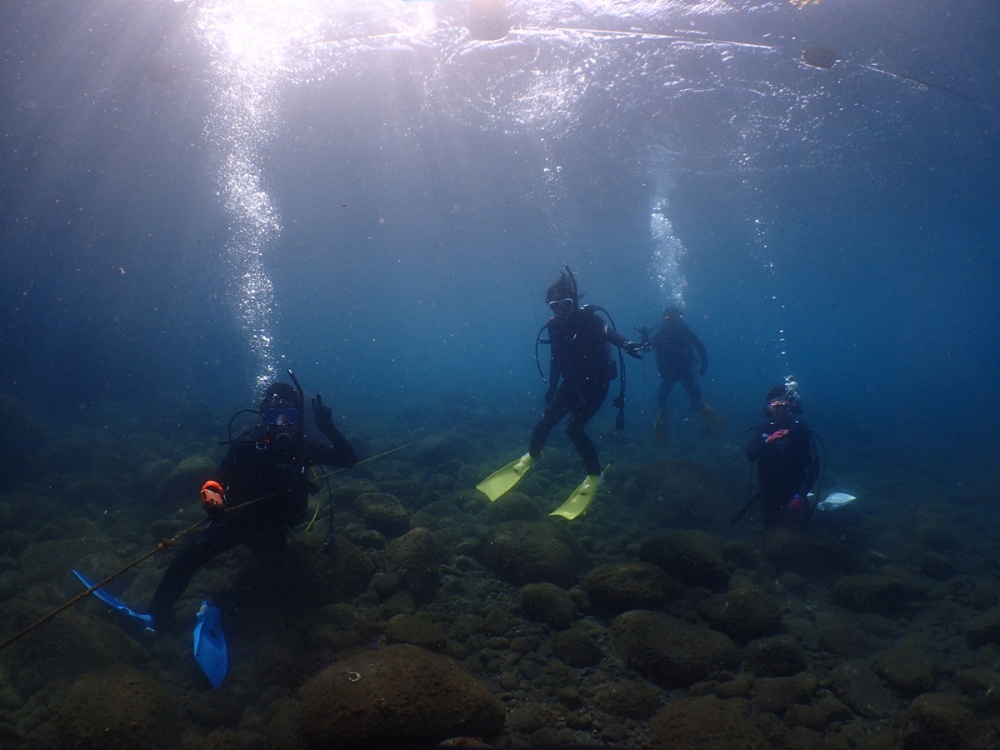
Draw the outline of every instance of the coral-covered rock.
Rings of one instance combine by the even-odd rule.
[[[486,566],[501,578],[518,585],[537,582],[550,582],[560,586],[570,586],[590,564],[587,553],[569,530],[553,523],[545,522],[509,521],[490,527],[478,549],[478,554]]]
[[[930,693],[919,696],[913,701],[906,714],[906,725],[900,746],[901,750],[963,750],[979,747],[975,734],[976,724],[975,716],[966,708],[950,697],[942,694]]]
[[[765,592],[750,588],[742,588],[712,596],[699,603],[696,611],[711,627],[740,642],[773,634],[780,627],[781,609],[776,600]]]
[[[653,715],[663,704],[663,695],[660,690],[646,682],[625,680],[608,684],[598,692],[595,701],[596,707],[603,712],[619,716],[636,719],[645,719]]]
[[[629,667],[664,687],[671,688],[687,687],[696,682],[708,679],[716,673],[737,668],[740,662],[740,653],[736,646],[727,636],[673,617],[649,611],[637,610],[621,614],[611,622],[610,630],[613,646]]]
[[[389,537],[395,537],[405,533],[410,529],[410,520],[406,511],[396,496],[382,492],[366,492],[359,495],[354,501],[354,508],[362,517],[367,527],[378,531]]]
[[[977,648],[989,644],[1000,644],[1000,607],[994,607],[984,613],[970,618],[965,624],[966,636],[970,647]]]
[[[809,665],[804,652],[792,636],[780,635],[749,642],[744,650],[744,669],[755,677],[780,677],[793,675],[806,669]]]
[[[750,717],[751,704],[743,699],[720,700],[712,697],[683,698],[668,704],[652,719],[650,731],[652,746],[658,748],[696,748],[700,750],[769,750],[772,746],[764,732]]]
[[[386,560],[389,570],[396,573],[402,586],[409,591],[418,602],[428,600],[433,597],[437,587],[440,574],[441,552],[433,534],[427,528],[416,528],[406,533],[401,537],[389,543],[386,554]]]
[[[90,750],[168,749],[176,746],[179,736],[179,712],[173,700],[158,682],[130,667],[116,664],[106,671],[83,676],[72,685],[57,705],[54,718],[62,746]]]
[[[596,607],[615,614],[634,609],[655,609],[669,600],[682,596],[683,588],[677,581],[670,578],[662,568],[652,563],[642,562],[625,562],[599,565],[587,573],[581,583],[590,603]]]
[[[580,667],[593,666],[599,663],[604,655],[600,643],[589,633],[581,628],[573,628],[556,634],[552,640],[554,654],[567,665],[573,667]]]
[[[837,667],[830,672],[827,683],[837,697],[857,714],[872,719],[883,719],[892,714],[896,707],[896,701],[891,692],[880,683],[876,675],[864,661],[854,660]]]
[[[554,629],[565,629],[577,616],[577,610],[570,596],[561,588],[550,583],[536,583],[524,586],[520,591],[519,600],[520,609],[532,620],[544,622]]]
[[[936,683],[936,665],[930,653],[930,646],[923,638],[909,637],[904,639],[895,647],[881,655],[876,664],[876,673],[884,679],[894,690],[907,697],[912,697],[932,691]]]
[[[297,600],[310,606],[321,607],[356,596],[365,590],[375,573],[374,565],[365,553],[342,536],[337,536],[332,545],[325,545],[322,538],[306,536],[298,543],[289,547],[287,570],[295,572],[286,577],[287,592]]]
[[[808,532],[792,526],[779,525],[766,530],[761,539],[761,556],[781,571],[789,571],[827,575],[836,572],[843,572],[854,569],[858,564],[849,548],[837,538],[823,534],[814,529]]]
[[[399,614],[392,617],[388,622],[385,635],[387,643],[394,644],[409,644],[419,646],[431,651],[439,652],[444,650],[447,645],[447,636],[443,628],[437,623],[424,617],[407,614]]]
[[[814,675],[805,672],[792,677],[760,678],[754,681],[754,702],[761,711],[768,712],[780,715],[793,705],[798,704],[809,704],[819,687],[819,682]]]
[[[683,531],[645,539],[641,544],[640,557],[643,561],[654,563],[686,585],[703,587],[718,591],[724,591],[729,581],[729,571],[721,555],[719,545],[711,535],[698,531]]]
[[[448,738],[461,736],[491,738],[503,728],[505,711],[499,699],[450,659],[411,645],[391,645],[375,651],[361,651],[326,668],[301,688],[300,731],[307,747],[360,749],[437,743]]]
[[[887,571],[883,568],[879,573],[844,576],[837,580],[833,587],[833,599],[843,606],[858,612],[872,612],[888,615],[895,614],[908,602],[923,599],[926,595],[926,587],[914,578],[900,571]]]

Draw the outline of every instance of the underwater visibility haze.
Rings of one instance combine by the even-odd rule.
[[[946,555],[984,602],[998,590],[994,565],[976,556],[994,544],[999,352],[1000,84],[995,49],[1000,9],[979,0],[582,1],[514,0],[39,0],[0,6],[0,396],[6,417],[0,464],[2,598],[50,608],[76,591],[70,571],[84,556],[108,573],[197,517],[196,494],[164,501],[165,460],[217,462],[231,413],[257,404],[261,386],[293,369],[309,394],[320,392],[364,459],[458,423],[469,451],[410,465],[402,452],[353,475],[402,497],[406,480],[447,495],[441,476],[453,473],[453,507],[476,517],[467,529],[485,530],[473,488],[483,474],[521,455],[544,402],[534,339],[548,318],[545,291],[568,263],[587,302],[602,306],[628,339],[676,303],[710,353],[702,393],[730,428],[721,442],[703,433],[679,388],[670,399],[676,442],[657,453],[650,444],[659,380],[653,356],[627,361],[626,430],[614,433],[614,410],[606,404],[588,428],[604,459],[617,462],[592,513],[614,522],[590,529],[589,552],[613,558],[615,528],[697,529],[753,546],[761,530],[727,525],[746,498],[745,430],[759,423],[767,389],[791,376],[798,382],[808,423],[824,440],[828,491],[850,492],[852,520],[884,527],[908,515],[916,555]],[[14,643],[0,685],[0,731],[29,745],[78,737],[65,721],[54,735],[18,715],[30,705],[76,701],[41,683],[78,685],[106,663],[81,656],[68,660],[77,672],[20,681],[9,699],[2,689],[19,660]],[[705,526],[622,505],[650,464],[718,488],[718,514]],[[927,690],[893,684],[885,718],[921,693],[952,694],[982,724],[999,711],[954,674],[988,662],[963,652]],[[648,728],[601,733],[598,724],[546,735],[543,719],[522,720],[504,742],[649,742]],[[276,680],[290,694],[328,663],[300,659],[291,677],[269,667],[247,674],[252,645],[230,647],[233,681],[265,688]],[[484,682],[518,692],[502,655],[475,657],[468,641],[447,651]],[[558,430],[549,443],[559,475],[540,489],[564,496],[582,475],[576,453]],[[22,570],[35,543],[94,538],[99,528],[103,544],[48,552],[61,568]],[[867,623],[883,640],[837,658],[872,659],[906,635]],[[166,647],[152,657],[114,656],[146,675],[169,671]],[[651,678],[668,706],[680,683],[631,665],[630,686]],[[239,725],[239,710],[218,706],[218,717],[186,717],[192,726]],[[905,531],[881,545],[869,524],[864,545],[890,556],[904,547]],[[63,520],[17,521],[30,496]],[[459,571],[475,557],[457,540],[442,564]],[[162,679],[174,689],[205,690],[193,672]],[[66,621],[102,622],[96,603],[85,602]],[[129,581],[142,599],[156,583],[156,570]],[[27,622],[28,605],[3,617],[10,635]],[[92,509],[65,519],[89,503],[119,519],[108,529]],[[877,719],[837,693],[858,721]],[[284,738],[272,709],[265,738]],[[510,596],[489,576],[488,600]],[[307,745],[325,741],[303,721]],[[317,653],[341,658],[330,638]],[[969,610],[987,617],[996,601]],[[782,566],[758,574],[777,581]],[[432,732],[405,741],[438,741]]]

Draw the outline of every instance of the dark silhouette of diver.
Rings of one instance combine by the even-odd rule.
[[[612,345],[636,358],[649,346],[629,341],[598,315],[599,308],[589,305],[579,307],[579,294],[574,276],[568,266],[546,292],[546,302],[554,316],[543,326],[538,342],[551,344],[548,388],[545,396],[546,408],[531,435],[529,451],[516,461],[501,469],[479,484],[478,488],[494,501],[513,487],[539,457],[551,430],[569,415],[566,433],[583,460],[587,474],[585,479],[564,504],[551,514],[573,519],[585,511],[596,495],[601,479],[601,467],[595,446],[584,430],[587,424],[606,400],[610,382],[620,374],[610,350]],[[615,404],[622,408],[624,400],[621,394]],[[548,332],[548,342],[541,342],[541,335]]]
[[[808,494],[819,477],[821,465],[814,435],[805,423],[795,418],[802,410],[796,383],[789,378],[783,385],[777,385],[768,392],[766,414],[771,418],[768,423],[754,429],[754,436],[746,450],[747,459],[756,463],[759,488],[736,519],[737,521],[755,502],[760,504],[762,522],[768,527],[784,522],[807,526],[814,510]]]
[[[316,428],[330,441],[326,443],[304,434],[303,392],[292,374],[295,387],[279,382],[272,383],[263,391],[258,411],[264,422],[232,441],[212,480],[205,483],[201,491],[202,504],[210,519],[208,526],[197,536],[184,543],[164,574],[154,594],[149,609],[155,629],[171,620],[173,604],[182,594],[198,569],[214,557],[241,544],[246,545],[279,586],[282,582],[285,571],[287,529],[301,522],[307,509],[309,496],[320,488],[308,478],[307,469],[316,465],[351,467],[358,463],[354,450],[333,422],[331,410],[318,393],[312,400]]]
[[[692,408],[699,414],[707,428],[716,437],[724,436],[726,429],[724,421],[709,407],[703,402],[699,385],[694,369],[697,363],[699,376],[704,376],[708,368],[708,354],[703,342],[688,326],[679,305],[670,305],[664,309],[661,322],[651,331],[644,327],[637,328],[643,344],[650,344],[655,354],[661,382],[659,387],[656,418],[654,424],[654,443],[665,446],[668,442],[668,398],[675,384],[680,383],[687,392]]]

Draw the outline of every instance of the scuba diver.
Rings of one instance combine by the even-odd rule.
[[[733,522],[737,522],[755,502],[760,502],[761,516],[766,528],[785,521],[803,527],[807,526],[814,510],[811,504],[809,494],[820,474],[820,461],[814,434],[806,424],[794,417],[803,412],[796,382],[789,376],[783,384],[777,385],[768,392],[765,413],[770,419],[767,424],[754,428],[754,438],[746,449],[746,458],[756,463],[759,488]]]
[[[174,603],[183,594],[197,570],[214,557],[241,544],[246,545],[279,587],[284,579],[288,529],[302,521],[308,505],[308,497],[320,489],[307,476],[306,469],[319,464],[347,468],[358,463],[354,449],[333,423],[332,412],[318,393],[312,400],[315,425],[330,443],[305,435],[304,423],[303,392],[292,371],[288,372],[296,386],[274,381],[264,390],[257,412],[263,421],[229,442],[229,448],[212,479],[204,483],[199,497],[210,521],[197,537],[188,537],[162,577],[146,613],[137,612],[75,570],[74,574],[101,600],[118,613],[128,633],[154,633],[167,627],[172,620]],[[199,610],[194,635],[194,656],[214,687],[220,687],[228,665],[220,608],[205,602]]]
[[[186,543],[166,570],[154,594],[149,610],[156,628],[170,620],[172,606],[185,590],[198,568],[219,554],[241,544],[246,545],[262,565],[280,582],[284,571],[287,529],[301,522],[308,506],[308,498],[319,489],[305,473],[309,467],[321,465],[349,468],[356,465],[357,457],[351,445],[333,423],[332,412],[318,393],[312,400],[316,428],[328,439],[329,445],[304,434],[303,391],[290,371],[295,387],[279,382],[272,383],[263,391],[258,412],[265,422],[233,440],[213,479],[206,482],[201,489],[201,502],[211,521],[198,537]]]
[[[568,265],[547,291],[546,302],[553,315],[540,331],[535,343],[551,344],[550,366],[545,409],[531,436],[529,452],[485,479],[476,487],[494,501],[512,488],[539,458],[550,431],[568,415],[566,433],[583,460],[587,476],[565,503],[552,513],[572,520],[584,512],[596,496],[603,475],[596,448],[583,429],[606,400],[610,381],[618,377],[618,369],[610,351],[609,343],[637,359],[650,346],[629,341],[598,315],[600,308],[591,305],[579,306],[580,297],[574,275]],[[614,404],[619,408],[618,429],[624,427],[624,361],[618,353],[622,367],[623,387]],[[541,341],[541,335],[548,330],[549,341]]]
[[[695,362],[699,364],[699,376],[705,376],[708,366],[707,351],[702,341],[686,324],[681,306],[674,304],[664,308],[661,321],[654,329],[651,337],[649,329],[642,327],[637,328],[643,344],[650,344],[655,353],[661,381],[658,394],[657,411],[654,426],[654,443],[665,446],[668,441],[667,401],[674,385],[679,382],[687,392],[692,408],[699,413],[703,422],[714,437],[723,437],[726,431],[726,423],[701,398],[700,388],[694,373]]]

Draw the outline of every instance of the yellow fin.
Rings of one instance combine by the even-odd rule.
[[[702,404],[699,412],[703,422],[713,437],[720,438],[724,437],[727,431],[727,424],[719,415],[706,404]]]
[[[552,516],[561,516],[569,520],[573,520],[586,511],[597,496],[600,486],[603,482],[604,473],[597,475],[588,475],[583,482],[579,485],[565,502],[549,515]]]
[[[492,501],[496,500],[516,485],[532,466],[534,461],[530,453],[526,454],[495,472],[478,484],[476,488],[485,494]]]

